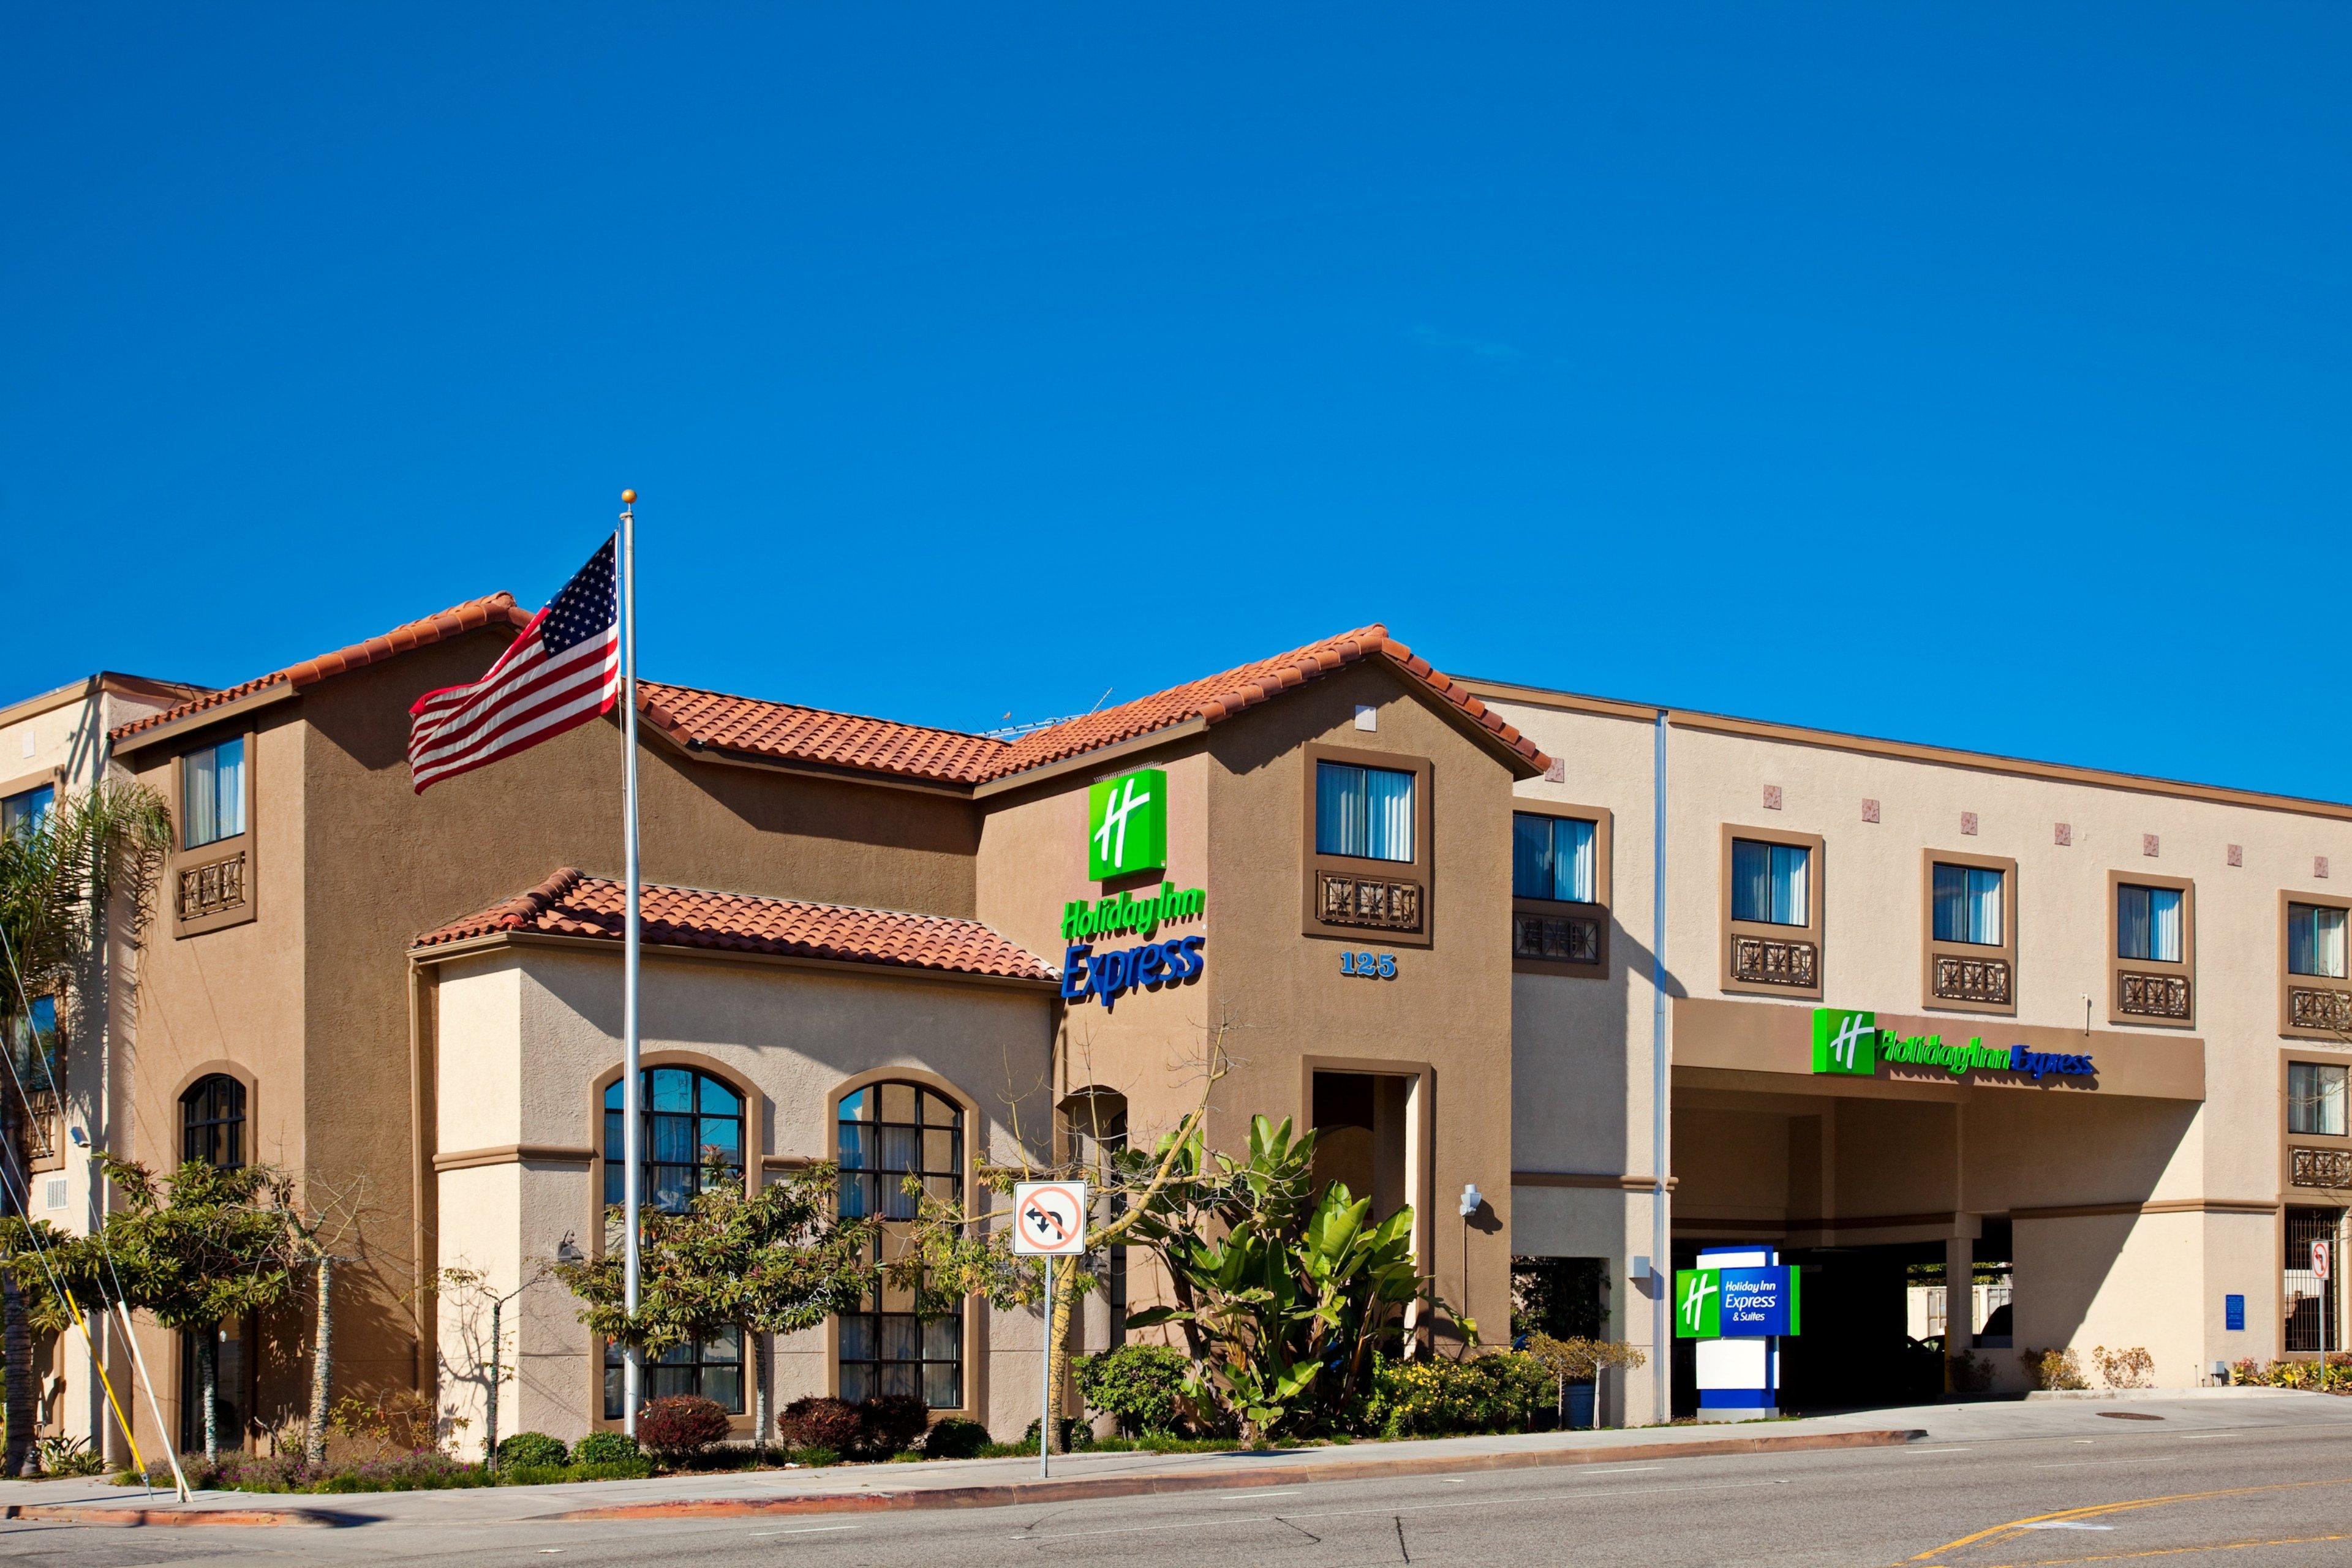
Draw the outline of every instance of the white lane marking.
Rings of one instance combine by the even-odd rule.
[[[1790,1485],[1788,1480],[1712,1483],[1681,1486],[1547,1492],[1498,1499],[1481,1498],[1417,1505],[1325,1510],[1281,1515],[1285,1520],[1304,1520],[1370,1515],[1389,1515],[1472,1507],[1484,1507],[1595,1498],[1660,1495],[1665,1493],[1720,1489],[1738,1489]],[[1165,1521],[1146,1526],[1051,1533],[1016,1532],[1006,1538],[1017,1541],[1045,1542],[1141,1533],[1160,1533],[1180,1526]]]
[[[1971,1451],[1969,1446],[1928,1448],[1906,1448],[1897,1451],[1909,1454],[1945,1453]]]
[[[1245,1500],[1276,1496],[1293,1495],[1304,1489],[1295,1488],[1275,1489],[1232,1493],[1197,1500],[1205,1502],[1224,1502],[1235,1500]]]
[[[852,1531],[862,1528],[856,1524],[822,1527],[803,1527],[788,1530],[748,1532],[750,1538],[755,1538]]]

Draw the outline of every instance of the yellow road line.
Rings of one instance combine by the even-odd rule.
[[[2327,1542],[2352,1540],[2352,1535],[2339,1533],[2314,1537],[2263,1539],[2252,1539],[2200,1545],[2146,1550],[2065,1558],[2038,1560],[2031,1563],[1998,1565],[1998,1568],[2059,1568],[2063,1565],[2148,1558],[2208,1552],[2230,1551],[2255,1547]]]
[[[2094,1504],[2016,1520],[1988,1528],[1915,1555],[1908,1561],[1921,1564],[1946,1553],[1955,1552],[2028,1524],[2099,1517],[2108,1514],[2179,1502],[2308,1488],[2352,1484],[2352,1478],[2269,1484]]]

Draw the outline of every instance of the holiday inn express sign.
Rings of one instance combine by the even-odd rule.
[[[1182,889],[1163,879],[1157,889],[1139,898],[1125,889],[1096,900],[1076,899],[1065,902],[1060,928],[1066,945],[1061,994],[1070,1003],[1098,999],[1108,1010],[1126,993],[1189,981],[1204,968],[1204,936],[1192,933],[1112,952],[1096,952],[1091,939],[1128,932],[1154,937],[1162,924],[1202,920],[1205,915],[1205,892],[1201,888]],[[1099,883],[1164,870],[1167,864],[1167,775],[1163,769],[1141,769],[1092,784],[1088,788],[1087,837],[1088,880]]]
[[[1902,1036],[1878,1027],[1872,1011],[1819,1007],[1812,1010],[1812,1071],[1816,1074],[1874,1077],[1880,1063],[1936,1066],[1958,1079],[1973,1070],[2021,1073],[2039,1081],[2046,1076],[2089,1076],[2095,1071],[2091,1055],[2034,1051],[2022,1045],[1987,1047],[1980,1036],[1972,1036],[1966,1045],[1948,1045],[1940,1035]]]

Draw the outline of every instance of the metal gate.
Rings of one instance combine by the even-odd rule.
[[[2284,1350],[2289,1352],[2331,1352],[2342,1348],[2338,1304],[2342,1211],[2290,1207],[2286,1212],[2284,1281]],[[2328,1268],[2326,1279],[2314,1268],[2313,1243],[2325,1242],[2328,1247]]]

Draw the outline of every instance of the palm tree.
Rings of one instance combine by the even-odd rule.
[[[31,1117],[30,1094],[57,1089],[54,1021],[58,1012],[90,1026],[86,1037],[100,1040],[107,1001],[104,964],[110,915],[121,915],[113,934],[134,950],[152,920],[173,831],[164,801],[142,784],[109,780],[58,802],[51,810],[0,839],[0,1043],[6,1047],[12,1083],[0,1091],[19,1128]],[[23,1300],[14,1271],[0,1271],[0,1363],[5,1363],[6,1426],[0,1471],[22,1475],[33,1469],[34,1388]],[[27,1168],[22,1149],[13,1137],[0,1155],[6,1167],[11,1206],[22,1206]]]

